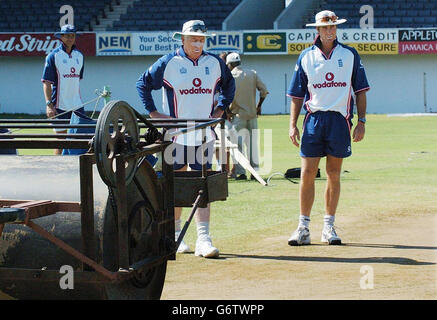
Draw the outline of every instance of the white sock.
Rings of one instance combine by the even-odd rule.
[[[198,238],[205,237],[205,236],[209,236],[209,222],[198,222],[197,225],[197,234]]]
[[[310,218],[310,217],[302,215],[300,215],[299,218],[299,223],[298,227],[302,227],[309,228]]]
[[[324,227],[332,227],[334,225],[335,217],[336,216],[329,215],[325,215],[324,218]]]

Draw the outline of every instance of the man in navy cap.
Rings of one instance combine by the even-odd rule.
[[[76,30],[74,26],[68,24],[61,27],[60,32],[55,33],[55,37],[59,38],[62,42],[60,46],[53,50],[46,58],[42,79],[43,84],[43,88],[46,104],[46,114],[48,118],[53,118],[67,110],[76,110],[81,113],[84,113],[83,103],[80,94],[80,81],[83,77],[84,65],[84,55],[75,47],[76,34]],[[58,133],[67,133],[66,129],[54,129]],[[56,150],[54,154],[61,154],[61,150]]]

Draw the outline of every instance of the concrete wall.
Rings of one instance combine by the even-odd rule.
[[[222,30],[245,30],[268,29],[273,29],[273,23],[281,12],[285,7],[285,2],[282,0],[243,0],[231,13],[224,21],[222,24]]]
[[[396,55],[392,56],[368,55],[362,57],[367,74],[371,89],[368,93],[368,113],[397,113],[424,112],[424,94],[423,73],[427,72],[427,94],[428,110],[437,111],[437,91],[435,85],[437,78],[436,59],[435,55]],[[85,71],[84,78],[81,82],[81,94],[84,101],[90,100],[96,97],[94,91],[106,85],[110,86],[113,99],[124,99],[139,111],[144,112],[143,108],[136,91],[135,83],[139,76],[159,57],[153,56],[141,57],[86,57],[85,62]],[[44,57],[0,57],[0,113],[31,113],[36,114],[45,112],[45,103],[42,91],[41,77],[44,63]],[[270,114],[289,113],[289,98],[285,98],[285,93],[291,79],[297,56],[278,55],[242,56],[243,65],[256,69],[268,88],[270,93],[263,105],[263,112]],[[157,106],[161,106],[162,95],[161,91],[155,91],[154,96]],[[92,111],[94,107],[94,103],[85,106],[87,111]],[[97,108],[101,110],[103,102]]]
[[[320,0],[308,0],[304,1],[292,0],[290,4],[285,8],[277,18],[274,23],[274,29],[297,29],[302,28],[302,24],[305,16],[310,9],[314,6],[320,2]]]

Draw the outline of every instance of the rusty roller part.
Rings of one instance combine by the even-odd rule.
[[[141,188],[133,182],[127,186],[128,239],[129,263],[137,269],[132,278],[116,283],[110,281],[98,272],[92,271],[80,271],[83,263],[24,224],[5,224],[0,239],[0,267],[3,271],[0,281],[0,291],[14,298],[21,299],[159,299],[164,283],[167,261],[166,257],[171,253],[172,220],[163,208],[163,202],[160,198],[160,187],[154,171],[147,162],[143,162],[135,175],[135,179]],[[73,203],[80,201],[79,157],[74,156],[64,157],[21,157],[5,156],[0,164],[0,199],[35,200],[48,199],[52,201],[69,201]],[[101,181],[95,167],[93,171],[95,248],[93,254],[98,264],[113,273],[117,272],[118,246],[117,219],[114,208],[115,200],[108,196],[108,187]],[[36,218],[31,221],[76,250],[80,252],[82,248],[81,229],[81,214],[73,212],[58,212],[57,214]],[[74,289],[61,289],[60,280],[63,275],[59,271],[63,265],[73,266],[74,272]],[[18,268],[23,269],[19,272],[13,272]],[[147,265],[148,261],[155,261]]]

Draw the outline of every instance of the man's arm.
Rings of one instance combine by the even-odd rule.
[[[265,97],[260,97],[260,99],[257,106],[257,115],[261,115],[261,108],[262,104],[265,99]]]
[[[256,85],[257,89],[260,93],[260,99],[257,105],[257,115],[260,115],[261,113],[261,107],[266,97],[269,93],[266,86],[262,81],[256,72],[255,73],[256,81]]]
[[[51,100],[52,91],[52,87],[51,83],[47,81],[43,81],[43,91],[45,99],[46,102]],[[46,114],[48,118],[54,117],[56,114],[55,105],[54,107],[53,103],[48,104],[50,105],[46,105]]]
[[[365,118],[367,105],[366,92],[365,90],[356,93],[356,97],[357,111],[358,119],[363,118]],[[365,133],[365,125],[362,121],[357,121],[357,124],[353,132],[353,141],[356,142],[363,140]]]
[[[222,109],[223,111],[230,106],[234,99],[235,93],[235,80],[231,72],[222,59],[217,57],[220,65],[221,71],[221,79],[219,85],[221,89],[219,94],[218,99],[217,107]],[[215,112],[214,109],[213,116]]]
[[[292,142],[295,146],[299,147],[300,136],[299,131],[297,127],[297,122],[303,102],[303,99],[292,97],[290,109],[290,120],[289,135]]]
[[[223,114],[224,110],[222,108],[216,107],[213,112],[212,117],[213,118],[221,118]]]
[[[145,108],[149,113],[151,118],[171,118],[171,117],[162,113],[158,112],[153,99],[152,94],[152,90],[158,90],[162,88],[164,84],[164,71],[168,62],[172,57],[174,55],[165,55],[159,59],[145,72],[139,78],[136,83],[136,87],[140,98]]]

